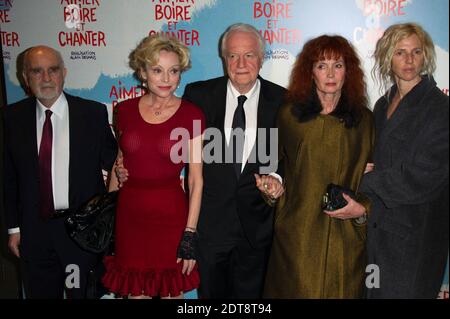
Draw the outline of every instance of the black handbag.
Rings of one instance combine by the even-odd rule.
[[[105,194],[97,195],[92,198],[79,208],[70,214],[65,220],[65,224],[70,237],[83,249],[90,252],[97,253],[105,252],[113,241],[113,237],[115,221],[115,215],[118,191],[114,191]]]
[[[347,205],[347,202],[341,194],[344,193],[355,199],[355,193],[351,190],[347,188],[331,183],[327,187],[326,192],[323,196],[322,201],[322,210],[333,211],[339,209]]]

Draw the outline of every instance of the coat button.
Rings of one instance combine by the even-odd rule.
[[[373,228],[377,228],[377,223],[373,223]]]

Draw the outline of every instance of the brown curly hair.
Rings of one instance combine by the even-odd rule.
[[[287,97],[288,101],[300,107],[309,104],[315,94],[315,86],[313,78],[313,66],[315,62],[333,58],[336,59],[341,58],[344,60],[346,71],[344,83],[342,90],[341,99],[346,103],[339,103],[335,113],[350,113],[352,118],[356,119],[360,117],[363,108],[367,108],[368,102],[366,93],[366,85],[360,60],[354,48],[344,37],[336,35],[323,35],[306,42],[295,63],[291,74]],[[341,106],[345,106],[346,110],[338,110]]]

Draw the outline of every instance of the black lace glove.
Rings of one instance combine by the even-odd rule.
[[[187,260],[191,259],[195,260],[196,258],[196,253],[197,235],[195,232],[189,231],[184,231],[183,236],[180,242],[177,252],[177,257],[183,259]]]

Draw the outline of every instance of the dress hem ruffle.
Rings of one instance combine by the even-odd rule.
[[[106,256],[104,262],[106,269],[106,274],[102,277],[102,282],[106,288],[113,292],[122,296],[138,296],[143,295],[147,296],[174,297],[199,287],[199,275],[196,268],[192,271],[190,275],[183,275],[180,269],[176,268],[170,269],[157,269],[151,268],[142,270],[123,267],[117,263],[114,256]]]

